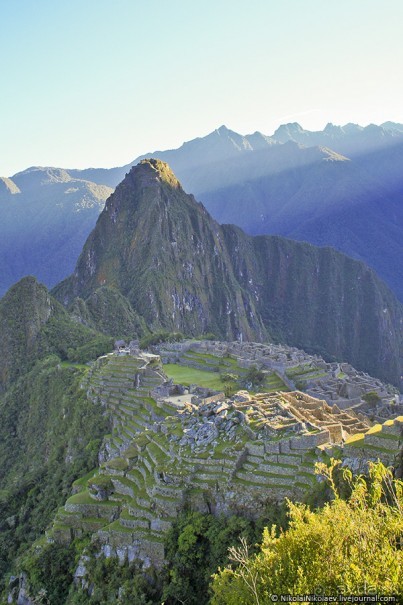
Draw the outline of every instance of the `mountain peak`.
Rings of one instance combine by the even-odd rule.
[[[221,125],[216,131],[217,133],[221,135],[222,134],[227,134],[231,131],[224,125]]]
[[[39,186],[46,185],[51,185],[70,182],[72,179],[66,170],[60,168],[50,167],[42,167],[34,166],[13,175],[12,180],[22,192],[31,191]]]
[[[332,124],[334,123],[328,122],[323,131],[324,133],[332,135],[334,134],[341,135],[343,134],[343,130],[341,126],[336,125]]]
[[[129,176],[145,185],[151,186],[160,183],[165,183],[174,188],[182,188],[179,181],[167,163],[161,160],[153,158],[148,158],[143,160],[138,164],[130,169]]]
[[[283,143],[305,132],[301,125],[296,122],[290,123],[280,125],[278,129],[273,133],[272,138],[282,143]]]

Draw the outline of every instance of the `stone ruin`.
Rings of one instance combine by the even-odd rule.
[[[290,390],[302,390],[313,397],[324,400],[331,406],[335,404],[341,409],[347,410],[352,409],[369,417],[374,421],[381,422],[389,418],[403,413],[403,397],[394,386],[385,384],[380,380],[357,370],[347,363],[327,363],[319,355],[310,355],[299,349],[285,345],[244,342],[227,342],[186,340],[178,343],[165,343],[158,346],[156,350],[165,363],[179,363],[205,370],[205,364],[199,365],[197,358],[198,353],[216,357],[215,366],[219,366],[219,360],[228,357],[235,359],[241,368],[249,368],[253,365],[277,374]],[[368,392],[375,392],[379,398],[379,404],[368,404],[361,398]],[[190,358],[192,351],[196,354],[195,359]]]
[[[106,436],[100,452],[99,467],[91,475],[76,482],[73,494],[56,516],[53,528],[48,534],[48,540],[66,542],[90,531],[104,554],[130,560],[139,558],[147,565],[163,566],[164,560],[164,539],[166,532],[184,507],[215,514],[259,516],[269,500],[282,500],[286,497],[302,499],[316,483],[314,464],[325,452],[336,447],[341,453],[345,450],[353,461],[381,454],[385,462],[391,463],[399,450],[402,421],[390,421],[380,428],[370,428],[366,418],[299,391],[252,394],[242,390],[228,399],[221,393],[214,394],[182,392],[180,402],[171,401],[173,385],[166,377],[159,356],[138,352],[130,355],[111,354],[98,359],[82,385],[90,399],[100,401],[113,419],[112,435]]]

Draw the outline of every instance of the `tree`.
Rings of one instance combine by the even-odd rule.
[[[222,516],[216,517],[210,514],[204,514],[197,512],[188,512],[180,515],[167,535],[166,542],[167,575],[165,582],[163,598],[167,604],[178,603],[186,603],[186,605],[203,605],[209,603],[209,593],[208,588],[212,575],[220,565],[228,563],[228,548],[238,541],[240,537],[255,541],[256,536],[253,522],[237,516],[232,516],[228,518]]]
[[[362,399],[369,404],[374,406],[381,402],[381,398],[378,393],[374,391],[370,391],[362,396]]]
[[[243,383],[246,385],[252,385],[252,387],[256,387],[262,384],[265,378],[265,372],[254,365],[252,365],[243,376]]]
[[[312,511],[305,505],[288,502],[290,523],[288,530],[276,535],[275,526],[264,530],[262,545],[257,555],[249,556],[246,543],[229,552],[234,565],[221,570],[214,577],[212,588],[214,595],[211,602],[215,605],[261,605],[272,602],[271,595],[288,594],[311,594],[344,595],[370,593],[403,595],[403,551],[401,547],[403,532],[403,483],[392,476],[392,472],[380,463],[369,463],[369,478],[361,476],[354,478],[348,469],[344,471],[345,478],[351,485],[351,496],[347,501],[342,499],[337,490],[333,473],[340,462],[333,461],[328,469],[324,464],[318,465],[318,472],[326,476],[332,488],[334,499],[320,510]]]

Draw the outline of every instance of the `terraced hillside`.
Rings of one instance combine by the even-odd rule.
[[[397,466],[401,465],[401,461],[403,441],[403,416],[398,416],[393,419],[389,419],[382,424],[376,424],[368,431],[364,434],[361,433],[354,435],[347,439],[343,449],[343,455],[346,461],[353,468],[361,471],[366,461],[371,460],[381,460],[384,464]]]
[[[57,515],[48,539],[65,542],[90,531],[105,555],[132,560],[139,557],[147,564],[162,565],[164,558],[164,536],[177,514],[187,505],[195,510],[228,514],[234,512],[257,517],[269,500],[282,500],[285,496],[301,498],[315,482],[314,464],[329,444],[337,445],[358,431],[367,430],[369,425],[355,415],[301,393],[262,393],[253,395],[241,390],[229,399],[221,394],[198,398],[189,394],[177,398],[178,388],[167,379],[159,356],[138,352],[130,355],[111,354],[99,359],[88,374],[84,385],[90,398],[103,404],[113,419],[113,434],[106,436],[101,452],[99,468],[74,483],[74,492]],[[208,365],[217,363],[212,358]]]

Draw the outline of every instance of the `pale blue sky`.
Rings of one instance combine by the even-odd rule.
[[[338,125],[351,121],[364,125],[391,120],[403,123],[403,46],[402,42],[403,0],[183,0],[0,0],[0,51],[1,83],[0,106],[0,176],[8,176],[31,165],[78,167],[124,165],[141,153],[178,146],[185,140],[204,135],[223,124],[244,134],[258,130],[270,135],[281,122],[298,121],[307,129],[321,129],[330,121]]]

